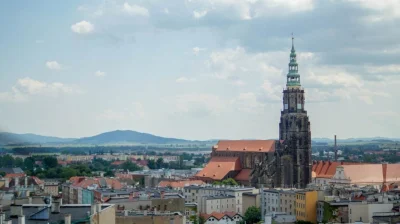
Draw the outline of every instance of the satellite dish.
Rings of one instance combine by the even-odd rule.
[[[50,204],[51,202],[50,198],[49,197],[45,197],[43,200],[45,204]]]

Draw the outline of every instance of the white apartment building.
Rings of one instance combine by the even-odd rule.
[[[393,205],[392,203],[384,202],[372,203],[364,201],[361,203],[349,203],[348,208],[348,212],[349,222],[352,223],[356,222],[369,223],[373,223],[373,214],[377,212],[391,212]]]
[[[252,187],[234,186],[213,186],[209,185],[205,186],[187,186],[184,188],[185,202],[188,203],[197,203],[199,210],[198,212],[202,213],[206,213],[205,208],[206,210],[207,206],[202,204],[203,202],[208,201],[201,198],[204,197],[215,196],[221,196],[225,195],[234,196],[235,204],[234,202],[235,208],[234,212],[236,212],[242,215],[244,214],[243,207],[243,202],[242,197],[243,193],[258,193],[258,189]]]
[[[204,196],[201,198],[202,202],[201,205],[203,206],[200,210],[207,214],[211,214],[213,212],[223,213],[226,212],[236,212],[236,205],[235,196],[231,195],[217,195],[213,196]]]
[[[264,197],[264,214],[266,214],[274,212],[278,212],[280,207],[279,199],[280,201],[279,191],[274,189],[264,189],[263,195]]]

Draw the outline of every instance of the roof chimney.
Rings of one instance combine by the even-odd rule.
[[[71,214],[65,214],[64,219],[64,224],[71,224]]]
[[[20,215],[19,217],[18,215],[18,224],[25,224],[25,216],[24,215]]]
[[[60,213],[60,202],[56,201],[52,203],[51,208],[51,212],[54,213]]]
[[[7,177],[5,177],[5,182],[4,186],[5,188],[9,188],[9,178]]]

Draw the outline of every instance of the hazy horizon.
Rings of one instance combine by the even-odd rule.
[[[291,32],[294,34],[302,86],[305,90],[306,108],[310,119],[313,138],[332,138],[336,134],[339,139],[354,138],[369,138],[353,136],[376,136],[398,138],[396,131],[400,128],[400,106],[394,102],[400,94],[400,66],[399,15],[400,2],[387,2],[371,0],[333,1],[300,0],[294,1],[181,0],[165,1],[115,0],[97,1],[93,0],[81,1],[75,0],[58,2],[47,0],[43,1],[7,1],[0,3],[0,23],[3,32],[0,38],[0,112],[2,119],[0,131],[16,133],[29,133],[67,138],[86,137],[113,130],[131,130],[167,137],[197,140],[218,139],[271,139],[279,135],[279,121],[291,45]]]

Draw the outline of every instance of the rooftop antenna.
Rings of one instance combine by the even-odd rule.
[[[334,137],[334,143],[335,157],[335,158],[336,163],[338,158],[337,155],[337,139],[335,134]]]

